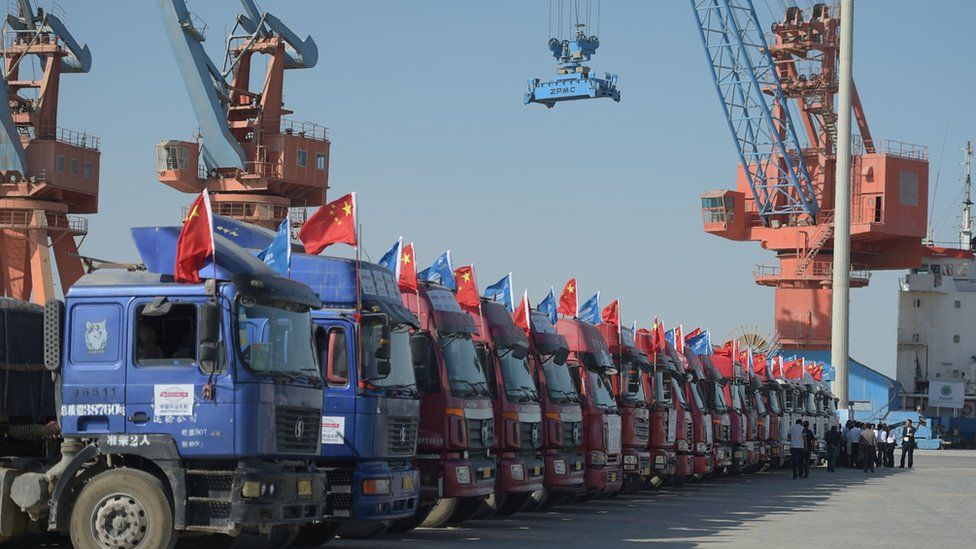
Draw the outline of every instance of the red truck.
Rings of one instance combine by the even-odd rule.
[[[543,415],[543,453],[545,461],[545,474],[543,491],[538,496],[539,501],[547,505],[558,504],[567,501],[570,497],[584,492],[585,457],[580,449],[584,442],[583,403],[567,363],[569,349],[566,339],[556,331],[548,316],[533,310],[530,314],[530,364],[538,383]]]
[[[652,474],[648,481],[648,488],[656,488],[666,481],[676,484],[682,483],[688,475],[693,474],[693,457],[689,440],[689,435],[693,428],[693,422],[689,414],[686,414],[684,396],[675,378],[681,376],[673,362],[663,354],[655,352],[653,332],[646,329],[639,329],[635,335],[635,341],[637,348],[643,351],[652,360],[652,370],[647,376],[650,399],[650,427],[649,446]]]
[[[614,393],[620,411],[622,428],[621,433],[623,473],[624,474],[623,493],[635,493],[644,487],[651,477],[651,457],[649,447],[650,425],[650,397],[647,387],[647,374],[650,370],[651,366],[645,353],[636,347],[633,330],[605,322],[597,326],[611,353],[617,373],[612,379]]]
[[[749,382],[745,389],[748,400],[757,418],[756,438],[758,447],[759,459],[759,468],[764,469],[770,467],[774,460],[778,459],[779,451],[775,436],[776,418],[769,409],[762,391],[762,381],[760,377],[754,370],[748,373]]]
[[[692,471],[694,478],[700,479],[712,475],[716,469],[716,464],[713,446],[714,434],[712,427],[712,417],[700,387],[703,374],[698,376],[685,354],[679,353],[671,343],[667,343],[665,351],[668,357],[676,367],[681,375],[675,378],[686,401],[686,415],[690,415],[692,420],[692,430],[690,439],[693,458],[693,467]]]
[[[707,370],[713,374],[709,376],[714,384],[713,390],[721,392],[722,398],[726,404],[729,417],[728,443],[731,450],[731,462],[728,473],[740,473],[750,470],[757,461],[757,455],[750,442],[755,442],[755,415],[748,414],[743,394],[740,390],[746,383],[744,370],[736,358],[719,351],[714,354],[700,357]]]
[[[621,463],[621,418],[613,392],[611,378],[616,372],[610,353],[597,327],[576,319],[562,318],[557,321],[556,331],[566,339],[570,352],[567,362],[577,386],[577,391],[583,395],[583,425],[584,433],[583,448],[586,464],[585,477],[586,498],[598,494],[608,495],[620,492],[623,482]]]
[[[473,341],[479,330],[470,315],[462,310],[452,291],[438,284],[423,281],[416,292],[405,291],[401,294],[404,305],[416,315],[421,327],[411,335],[411,348],[417,385],[421,393],[421,406],[416,461],[421,474],[421,499],[416,516],[394,522],[391,531],[402,532],[418,525],[437,527],[471,518],[482,501],[493,493],[496,480],[496,465],[492,451],[495,441],[495,424],[490,387]]]
[[[731,425],[730,409],[725,399],[721,383],[721,374],[713,367],[708,359],[708,355],[699,356],[693,353],[686,345],[684,354],[689,363],[689,370],[701,393],[705,398],[705,406],[709,411],[713,436],[713,454],[715,462],[715,474],[725,473],[732,467],[732,450],[730,445]]]
[[[542,457],[543,429],[539,396],[528,358],[529,344],[525,331],[514,324],[512,315],[504,304],[482,298],[479,311],[469,311],[479,331],[474,336],[479,361],[486,368],[488,384],[492,392],[495,423],[495,453],[498,467],[494,493],[482,503],[488,508],[479,513],[482,518],[494,514],[509,515],[518,511],[527,503],[532,493],[542,490],[545,466]]]

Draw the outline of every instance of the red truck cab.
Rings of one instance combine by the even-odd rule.
[[[615,494],[622,488],[621,449],[621,419],[612,390],[611,376],[616,373],[609,351],[598,329],[594,326],[576,319],[561,318],[557,321],[556,331],[566,339],[570,352],[567,362],[579,393],[583,395],[583,419],[584,439],[583,448],[586,465],[584,478],[587,494]]]
[[[767,406],[761,390],[762,382],[759,376],[754,371],[748,373],[748,384],[743,387],[746,399],[756,419],[755,438],[758,455],[758,467],[767,469],[773,460],[773,456],[771,443],[773,426],[775,422]]]
[[[642,489],[651,477],[651,458],[649,448],[650,422],[650,397],[647,387],[647,374],[650,370],[650,363],[644,353],[635,346],[633,330],[605,322],[597,325],[611,353],[617,373],[611,378],[613,389],[621,416],[621,438],[624,481],[623,493],[634,493]]]
[[[495,422],[495,451],[498,468],[494,494],[488,497],[486,502],[491,514],[510,515],[522,508],[534,492],[543,490],[544,462],[542,458],[543,426],[539,396],[528,358],[529,342],[523,330],[515,325],[512,315],[504,304],[482,298],[480,311],[469,311],[479,330],[474,337],[479,360],[486,367],[488,384],[492,391]]]
[[[721,391],[723,399],[727,406],[729,418],[728,442],[731,450],[731,463],[728,472],[741,473],[751,469],[757,461],[757,455],[750,444],[750,440],[755,440],[754,420],[755,416],[750,417],[740,389],[745,383],[745,373],[737,359],[720,353],[702,357],[707,368],[713,368],[712,381],[716,384],[714,390]]]
[[[685,409],[687,414],[691,416],[692,422],[691,442],[693,459],[693,476],[699,479],[713,474],[716,469],[716,465],[713,445],[714,433],[712,426],[712,417],[700,387],[700,381],[703,374],[699,377],[694,368],[684,354],[679,353],[671,343],[667,343],[665,352],[668,356],[680,369],[681,377],[677,378],[680,388],[683,393],[687,405]]]
[[[689,432],[693,427],[690,416],[686,419],[683,394],[674,378],[680,375],[672,361],[664,355],[655,353],[652,332],[646,329],[639,329],[635,335],[636,347],[653,359],[652,369],[647,375],[648,390],[650,397],[650,423],[649,446],[652,474],[648,482],[648,487],[656,488],[666,481],[680,483],[693,473],[693,458],[689,441]]]
[[[495,423],[490,390],[485,369],[478,357],[473,340],[478,330],[471,317],[461,309],[453,293],[442,285],[423,282],[416,292],[402,292],[403,303],[419,318],[420,328],[411,335],[411,348],[417,385],[421,393],[421,406],[416,461],[421,474],[421,500],[414,522],[423,526],[434,527],[470,518],[482,500],[493,493],[496,480],[496,466],[492,450],[495,440]]]
[[[585,457],[580,450],[584,442],[583,403],[567,363],[569,349],[566,339],[558,333],[548,316],[534,310],[530,314],[530,364],[538,383],[543,415],[543,452],[545,464],[544,492],[539,499],[551,503],[558,503],[566,500],[567,496],[584,493]]]
[[[732,449],[730,444],[731,430],[731,410],[725,398],[722,388],[723,381],[721,375],[711,363],[708,355],[696,355],[686,346],[685,354],[691,366],[691,370],[699,387],[706,400],[706,406],[710,411],[714,442],[713,449],[717,473],[724,473],[732,468]]]

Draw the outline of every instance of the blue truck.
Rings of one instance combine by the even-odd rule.
[[[318,522],[327,514],[327,475],[316,467],[323,396],[314,349],[309,311],[320,306],[320,299],[308,286],[279,276],[245,251],[219,236],[215,238],[218,267],[205,267],[207,279],[201,284],[176,284],[171,276],[178,228],[133,229],[133,235],[147,270],[100,270],[82,277],[67,293],[64,301],[50,301],[46,307],[8,301],[0,306],[3,384],[0,400],[0,541],[35,543],[30,536],[51,532],[69,536],[74,547],[173,547],[178,540],[226,543],[228,536],[283,534],[263,545],[286,545],[302,525]]]
[[[415,381],[409,334],[419,327],[419,320],[402,302],[397,282],[389,270],[373,263],[358,261],[359,295],[357,300],[357,260],[301,254],[296,243],[290,261],[289,278],[309,285],[323,302],[323,307],[312,312],[313,335],[320,360],[324,387],[324,405],[319,466],[329,473],[329,521],[304,529],[299,541],[309,543],[330,538],[333,532],[347,538],[368,538],[384,531],[391,521],[415,516],[420,494],[419,470],[412,463],[416,450],[421,397]],[[215,216],[215,230],[253,253],[268,247],[275,235],[271,230],[221,216]]]

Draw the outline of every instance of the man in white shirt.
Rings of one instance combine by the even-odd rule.
[[[884,428],[884,424],[878,423],[875,428],[876,444],[876,454],[874,459],[876,467],[881,467],[883,464],[884,453],[887,446],[887,436]]]
[[[793,479],[797,479],[802,469],[805,456],[805,445],[804,428],[802,424],[802,420],[798,419],[794,425],[790,428],[788,435],[791,447],[791,464],[793,472]]]
[[[859,442],[861,431],[860,424],[855,422],[852,428],[847,432],[848,450],[849,462],[848,464],[849,468],[857,468],[858,464],[859,450]]]

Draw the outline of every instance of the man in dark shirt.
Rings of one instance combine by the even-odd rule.
[[[814,433],[809,428],[809,421],[803,421],[804,451],[804,455],[802,473],[802,478],[809,478],[810,465],[812,454],[816,447],[816,439]]]
[[[917,428],[913,424],[911,420],[906,420],[901,436],[902,450],[900,464],[900,468],[905,468],[906,457],[907,455],[908,464],[908,468],[912,468],[913,464],[913,455],[915,447],[915,437]]]
[[[837,426],[835,424],[825,435],[825,440],[827,447],[827,470],[834,473],[839,451],[843,444],[841,433],[837,430]]]

